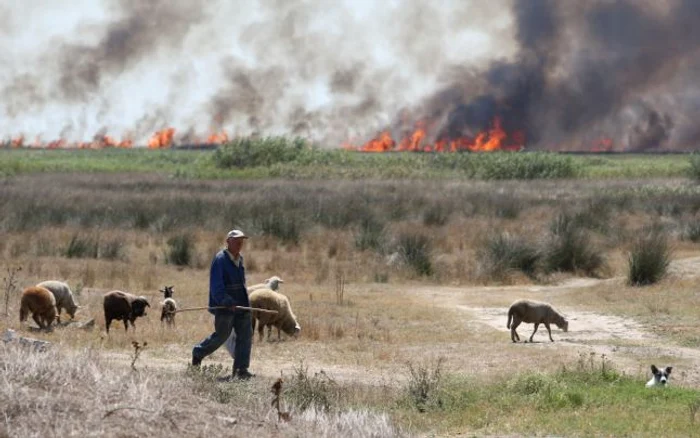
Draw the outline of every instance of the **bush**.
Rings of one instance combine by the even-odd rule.
[[[355,245],[358,250],[366,250],[370,249],[380,252],[383,248],[385,236],[385,228],[384,224],[371,215],[367,215],[361,221],[359,231],[355,236]]]
[[[411,404],[420,412],[425,412],[428,408],[439,407],[442,403],[439,397],[439,389],[442,376],[442,366],[444,362],[444,358],[439,358],[433,370],[428,366],[424,365],[419,365],[415,366],[410,363],[407,364],[409,373],[409,377],[406,390]]]
[[[264,235],[272,236],[278,238],[286,243],[298,244],[301,236],[301,227],[296,218],[288,215],[276,214],[269,214],[271,215],[262,216],[259,220],[259,228]]]
[[[628,284],[635,286],[641,286],[653,284],[659,281],[666,275],[669,264],[670,264],[671,254],[666,235],[658,230],[653,230],[637,240],[629,254],[628,259]]]
[[[579,271],[589,275],[595,276],[605,263],[605,259],[599,250],[593,246],[586,232],[582,229],[580,224],[567,214],[560,214],[550,225],[551,236],[544,250],[543,260],[545,271],[550,272],[575,272]]]
[[[189,266],[192,262],[194,251],[194,245],[193,238],[188,234],[182,234],[171,237],[167,242],[169,249],[166,255],[166,262],[179,266]]]
[[[508,272],[514,270],[521,271],[530,277],[535,276],[537,266],[541,256],[540,252],[537,247],[520,238],[511,236],[509,233],[505,232],[497,235],[488,237],[478,252],[480,260],[483,260],[483,265],[485,273],[489,277],[501,280],[507,276]]]
[[[425,209],[423,213],[423,224],[427,226],[443,226],[448,222],[451,212],[450,208],[443,203],[439,202],[434,202]]]
[[[270,166],[274,164],[290,162],[300,158],[305,153],[311,152],[312,147],[300,138],[289,139],[285,137],[268,137],[262,138],[240,137],[218,148],[213,155],[213,159],[216,166],[222,168],[230,168],[235,167],[239,168],[263,166]]]
[[[411,233],[405,233],[399,236],[398,250],[399,254],[408,265],[413,268],[418,275],[425,276],[430,276],[433,272],[433,268],[430,255],[430,246],[428,237]]]
[[[67,247],[64,251],[64,256],[68,258],[98,258],[99,249],[98,240],[91,237],[82,237],[78,234],[74,234],[71,239]]]
[[[689,160],[689,166],[688,173],[689,177],[697,182],[700,182],[700,153],[695,152],[690,155]]]
[[[294,368],[294,374],[286,389],[285,394],[286,399],[295,405],[300,412],[310,408],[315,408],[326,412],[339,405],[342,394],[342,388],[322,370],[316,373],[312,376],[309,376],[308,369],[301,364]]]

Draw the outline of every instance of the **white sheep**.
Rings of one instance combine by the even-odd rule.
[[[267,288],[275,291],[279,291],[279,284],[284,282],[279,276],[273,276],[265,280],[263,283],[255,284],[247,287],[247,291],[251,292],[257,289]]]
[[[176,301],[172,297],[174,290],[174,286],[165,286],[164,289],[158,290],[163,293],[165,298],[161,303],[162,310],[161,315],[161,323],[164,321],[170,326],[175,324],[175,317],[178,307]]]
[[[72,320],[76,312],[80,307],[75,300],[73,293],[67,283],[61,281],[49,280],[37,284],[38,287],[42,287],[49,290],[54,295],[56,303],[57,313],[57,320],[60,324],[60,315],[63,308]]]
[[[291,306],[287,297],[279,293],[267,288],[253,290],[249,297],[251,307],[278,311],[274,314],[253,311],[252,326],[255,331],[256,320],[259,325],[257,330],[261,341],[263,337],[264,326],[268,326],[268,340],[271,333],[271,327],[274,326],[278,329],[278,339],[281,337],[280,330],[291,336],[296,336],[300,333],[301,328],[297,321],[296,317],[292,311]]]

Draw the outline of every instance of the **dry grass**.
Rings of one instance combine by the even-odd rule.
[[[470,183],[396,182],[190,182],[147,176],[42,176],[22,176],[5,182],[0,207],[4,237],[0,242],[0,270],[22,266],[17,278],[20,289],[46,279],[67,280],[83,307],[76,318],[97,320],[95,330],[60,328],[51,333],[30,333],[55,344],[49,358],[99,389],[34,386],[17,376],[8,381],[16,401],[56,409],[59,430],[74,435],[96,431],[109,435],[126,422],[134,420],[137,434],[176,434],[197,422],[215,436],[231,425],[214,418],[235,409],[242,428],[262,422],[264,434],[331,435],[335,427],[368,431],[370,426],[389,435],[398,434],[392,424],[415,424],[405,413],[385,417],[376,390],[401,388],[411,376],[406,365],[443,358],[447,373],[471,376],[485,385],[534,369],[553,373],[576,353],[573,349],[536,345],[529,349],[508,342],[508,335],[485,326],[461,307],[504,307],[516,298],[548,299],[567,307],[636,317],[660,335],[687,347],[700,345],[700,322],[693,267],[672,266],[671,274],[657,285],[641,288],[624,285],[627,255],[637,231],[652,223],[662,223],[671,240],[675,259],[700,255],[696,244],[682,237],[698,191],[685,185],[677,195],[679,181],[657,181],[666,195],[638,190],[639,181],[613,181],[606,186],[594,181]],[[252,369],[262,377],[241,393],[227,395],[233,405],[222,407],[210,398],[217,385],[208,385],[197,398],[190,395],[193,383],[181,379],[194,344],[212,332],[212,317],[206,312],[178,313],[174,330],[160,324],[160,287],[173,284],[180,308],[203,306],[207,303],[208,267],[212,256],[221,246],[223,232],[237,225],[253,235],[244,249],[249,283],[257,283],[274,274],[285,278],[281,290],[288,297],[303,329],[300,339],[254,343]],[[589,204],[600,198],[610,205],[606,226],[589,231],[607,260],[606,280],[590,288],[537,292],[535,288],[571,278],[571,274],[553,273],[538,279],[514,274],[501,281],[479,276],[479,247],[484,237],[495,230],[535,240],[549,232],[550,221],[563,211],[576,211],[575,203]],[[301,363],[309,365],[309,374],[325,371],[351,396],[336,413],[311,410],[296,413],[292,424],[276,430],[277,413],[270,405],[269,385],[281,374],[290,377]],[[124,332],[122,324],[113,325],[110,335],[105,335],[101,295],[114,288],[149,297],[149,316],[136,320],[136,331]],[[422,277],[404,263],[388,263],[400,236],[416,230],[429,237],[432,275]],[[302,227],[298,245],[274,235],[263,235],[253,219],[264,207],[277,204]],[[63,251],[76,234],[105,242],[120,242],[122,258],[66,258]],[[193,237],[192,261],[188,267],[168,263],[168,238],[186,231]],[[357,235],[368,212],[383,225],[383,246],[357,250]],[[115,394],[135,398],[126,404],[147,410],[121,409],[102,419],[105,413],[87,413],[86,427],[70,425],[70,417],[92,406],[120,406]],[[8,349],[15,372],[42,373],[41,360]],[[17,318],[18,298],[10,298],[10,318],[0,318],[0,329],[21,329]],[[223,348],[204,362],[230,367],[231,359]],[[138,374],[130,370],[134,341],[147,344],[135,364]],[[441,429],[440,424],[420,420],[418,432]],[[49,429],[41,421],[26,435],[36,435]],[[64,408],[53,404],[52,398],[74,400]],[[186,412],[175,420],[178,430],[168,418],[173,410]],[[238,210],[231,193],[244,194]],[[20,425],[31,414],[16,413]],[[170,392],[158,403],[151,400],[164,394],[162,386]],[[36,217],[27,216],[32,208],[44,211]],[[226,211],[241,212],[236,218],[227,217]],[[6,430],[12,437],[20,429]]]
[[[272,398],[265,382],[221,388],[204,378],[193,375],[182,376],[182,370],[175,372],[164,369],[144,369],[137,372],[109,361],[97,350],[88,348],[62,352],[55,349],[42,353],[11,345],[0,344],[0,368],[2,379],[0,387],[0,404],[3,416],[0,422],[0,436],[183,436],[244,436],[248,435],[290,437],[303,435],[312,436],[390,437],[402,435],[391,423],[386,415],[350,409],[329,413],[311,409],[291,412],[291,422],[280,423],[269,403]]]

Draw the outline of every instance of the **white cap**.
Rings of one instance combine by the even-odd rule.
[[[227,240],[233,238],[244,238],[244,239],[248,238],[241,230],[235,229],[230,231],[229,231],[227,235]]]

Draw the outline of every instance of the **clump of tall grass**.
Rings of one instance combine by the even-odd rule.
[[[587,233],[575,217],[567,213],[561,213],[550,223],[550,236],[546,241],[546,245],[543,251],[543,264],[546,272],[582,272],[588,275],[596,276],[605,264],[605,259],[602,253],[591,241]]]
[[[301,237],[301,224],[297,217],[293,215],[274,213],[265,215],[257,219],[259,228],[263,235],[273,236],[285,243],[298,244]]]
[[[628,284],[635,286],[641,286],[653,284],[659,281],[666,275],[671,259],[671,250],[668,243],[666,235],[658,229],[654,229],[638,238],[635,242],[628,256],[628,273],[627,278]]]
[[[700,182],[700,153],[695,152],[690,155],[689,160],[688,176],[696,182]]]
[[[385,242],[385,224],[376,218],[374,215],[368,214],[361,221],[358,231],[355,235],[355,246],[360,250],[373,250],[378,252],[382,252]]]
[[[167,242],[168,248],[166,255],[166,261],[177,266],[188,266],[192,264],[194,257],[194,239],[188,232],[183,234],[180,234],[170,237]]]
[[[308,371],[308,366],[304,366],[302,363],[294,367],[294,373],[291,379],[287,384],[287,388],[285,392],[285,398],[299,410],[314,409],[327,412],[338,407],[342,399],[342,391],[340,386],[327,374],[322,370],[311,376]]]
[[[427,236],[410,232],[403,232],[398,237],[398,251],[399,255],[406,264],[413,269],[416,274],[422,276],[429,276],[433,274],[433,265],[431,259],[431,254],[430,241]]]
[[[63,250],[63,255],[68,258],[97,258],[99,253],[99,243],[97,239],[89,236],[85,237],[78,234],[74,234],[69,242],[67,247]]]
[[[409,362],[407,365],[409,374],[406,386],[406,391],[410,405],[420,412],[424,412],[429,409],[441,405],[442,403],[439,397],[439,392],[443,370],[444,358],[439,358],[434,367],[426,364],[419,364],[415,365]]]
[[[489,236],[485,239],[481,247],[477,251],[479,260],[482,262],[482,269],[485,276],[497,280],[504,280],[511,271],[521,271],[531,278],[535,277],[538,264],[541,258],[541,253],[537,246],[518,236],[514,236],[507,232],[501,233]]]

